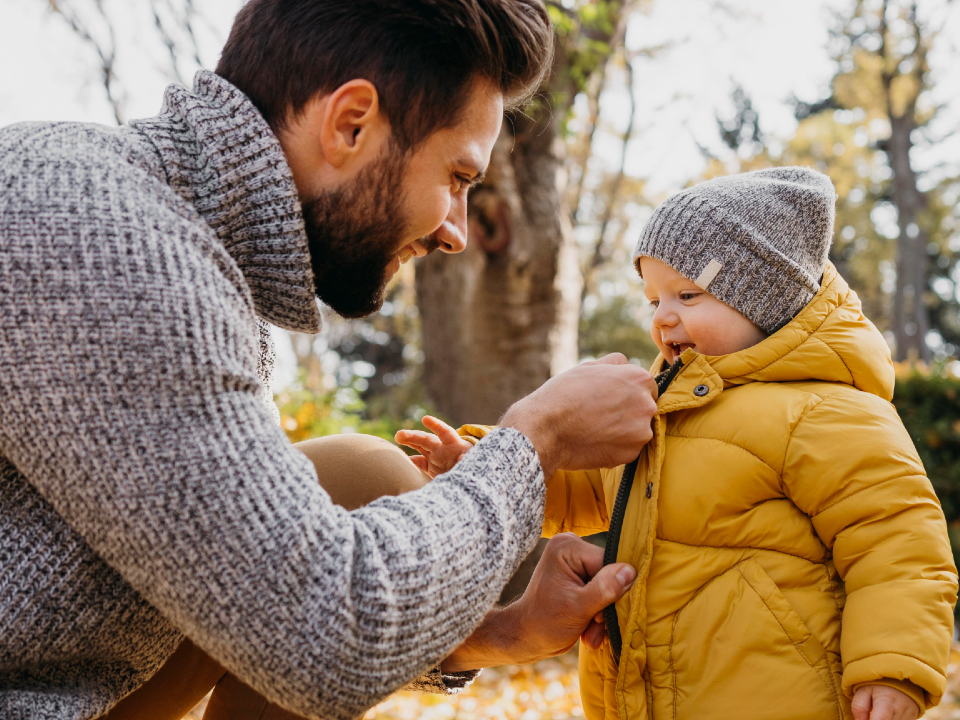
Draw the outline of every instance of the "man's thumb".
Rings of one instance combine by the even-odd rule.
[[[637,576],[636,570],[630,565],[623,563],[615,563],[602,568],[584,587],[584,613],[592,616],[617,600],[631,587]]]

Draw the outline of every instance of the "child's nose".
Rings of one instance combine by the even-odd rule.
[[[657,327],[671,327],[677,324],[677,316],[670,308],[668,304],[662,302],[657,308],[653,317],[653,324]]]

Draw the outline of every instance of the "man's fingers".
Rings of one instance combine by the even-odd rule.
[[[868,688],[862,688],[855,693],[851,703],[854,720],[870,720],[870,714],[872,703],[872,694]]]
[[[615,563],[602,568],[585,586],[581,595],[583,604],[584,614],[591,618],[606,607],[616,601],[631,587],[637,576],[636,570],[631,566],[624,563]]]
[[[460,441],[460,436],[453,428],[440,420],[431,416],[427,415],[422,418],[423,425],[433,432],[444,443],[456,443]]]
[[[605,626],[603,622],[599,622],[594,619],[587,627],[581,636],[581,641],[589,647],[594,650],[600,647],[606,635]]]
[[[558,552],[573,572],[586,582],[590,578],[596,575],[603,566],[603,549],[583,540],[572,533],[566,532],[553,537],[547,547],[548,550]]]

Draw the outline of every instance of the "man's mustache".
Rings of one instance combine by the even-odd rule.
[[[426,254],[430,254],[439,248],[440,244],[433,234],[431,235],[420,238],[417,242],[426,250]]]

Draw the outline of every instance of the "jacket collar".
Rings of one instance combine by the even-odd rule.
[[[681,356],[685,366],[657,404],[661,412],[699,406],[713,399],[725,388],[756,382],[780,382],[819,381],[844,383],[888,400],[892,398],[894,375],[889,350],[881,334],[863,315],[859,300],[832,264],[827,263],[819,292],[793,320],[761,343],[736,353],[722,356],[704,356],[689,348]],[[661,370],[663,358],[659,355],[654,364],[654,371]]]
[[[321,321],[303,218],[292,174],[275,134],[250,100],[236,87],[210,71],[201,71],[196,75],[192,91],[175,84],[167,88],[160,116],[131,122],[131,126],[149,138],[157,149],[170,186],[189,203],[216,234],[239,267],[250,290],[257,316],[288,330],[310,333],[319,332]]]

